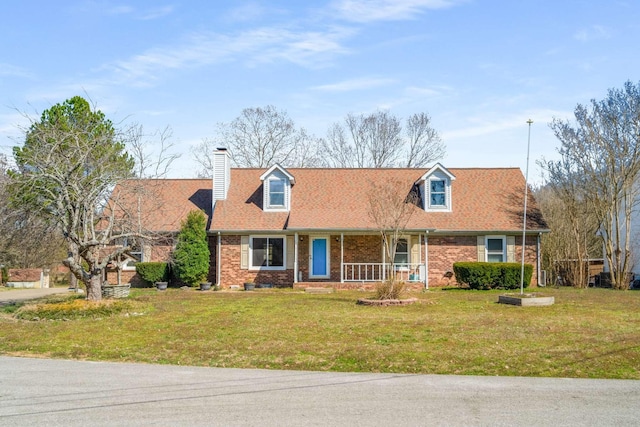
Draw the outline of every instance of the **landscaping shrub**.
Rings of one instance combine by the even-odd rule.
[[[398,299],[400,298],[405,289],[405,282],[394,279],[388,279],[384,281],[377,284],[375,288],[375,299],[381,300]]]
[[[177,237],[177,241],[176,248],[173,254],[175,271],[177,278],[181,281],[192,286],[195,286],[206,279],[209,271],[210,253],[207,240],[206,227],[206,218],[203,212],[199,210],[194,210],[189,213],[186,219],[182,224],[181,229]]]
[[[506,289],[515,289],[520,287],[520,280],[522,265],[518,263],[500,263],[500,275],[498,279],[499,286],[498,287]],[[531,281],[533,270],[533,266],[530,264],[524,264],[524,286],[528,287]]]
[[[157,282],[164,282],[168,281],[169,275],[169,264],[165,262],[137,262],[136,265],[136,271],[139,276],[148,284],[152,285]]]
[[[15,318],[23,320],[35,321],[44,320],[56,320],[97,319],[110,317],[116,315],[131,313],[140,314],[150,309],[144,304],[126,300],[108,300],[96,302],[86,300],[80,296],[74,296],[61,301],[53,300],[34,304],[28,303],[19,307],[14,313]]]
[[[517,289],[520,285],[521,264],[515,263],[499,263],[477,262],[458,262],[453,265],[455,276],[457,281],[467,285],[472,289]],[[527,288],[530,283],[534,267],[530,264],[525,264],[524,284]]]

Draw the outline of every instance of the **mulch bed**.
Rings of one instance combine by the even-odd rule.
[[[398,306],[409,305],[414,303],[418,301],[418,298],[398,299],[377,300],[369,299],[362,298],[357,300],[357,305],[378,306]]]

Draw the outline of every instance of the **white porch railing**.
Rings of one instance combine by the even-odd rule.
[[[379,263],[343,263],[343,276],[342,280],[345,282],[377,282],[382,281],[391,276],[392,271],[394,271],[397,279],[408,282],[424,282],[426,269],[424,264],[416,263],[403,263],[399,264]]]

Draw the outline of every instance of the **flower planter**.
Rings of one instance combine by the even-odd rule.
[[[253,283],[244,283],[244,290],[247,291],[253,291],[255,288],[255,284]]]
[[[168,282],[156,282],[156,286],[157,290],[162,291],[166,290],[168,286]]]
[[[204,282],[200,283],[200,290],[203,291],[210,290],[212,285],[212,283],[210,282]]]
[[[102,285],[102,298],[125,298],[129,296],[130,290],[130,284],[124,284],[120,285]]]

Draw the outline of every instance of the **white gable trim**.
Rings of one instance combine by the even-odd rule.
[[[291,187],[293,184],[295,179],[291,174],[279,165],[277,164],[268,169],[260,178],[263,182],[263,210],[266,212],[285,212],[290,210],[291,202]],[[283,194],[279,191],[275,194],[279,196],[278,204],[272,204],[271,194],[272,192],[272,181],[282,181],[283,185]]]
[[[433,175],[437,172],[439,171],[445,175],[452,181],[456,179],[455,175],[454,175],[446,168],[441,164],[437,163],[431,168],[422,176],[420,180],[424,181],[428,180],[429,177]]]
[[[452,212],[452,197],[451,184],[456,178],[452,173],[439,163],[438,163],[420,178],[420,190],[423,201],[423,209],[428,212]],[[444,182],[444,188],[438,190],[437,195],[443,203],[433,204],[432,201],[432,194],[431,185],[432,181]]]
[[[287,170],[278,164],[277,163],[271,167],[264,173],[260,176],[261,181],[263,181],[269,177],[273,172],[277,170],[284,174],[285,176],[292,185],[295,184],[295,180],[294,176],[290,174]]]

